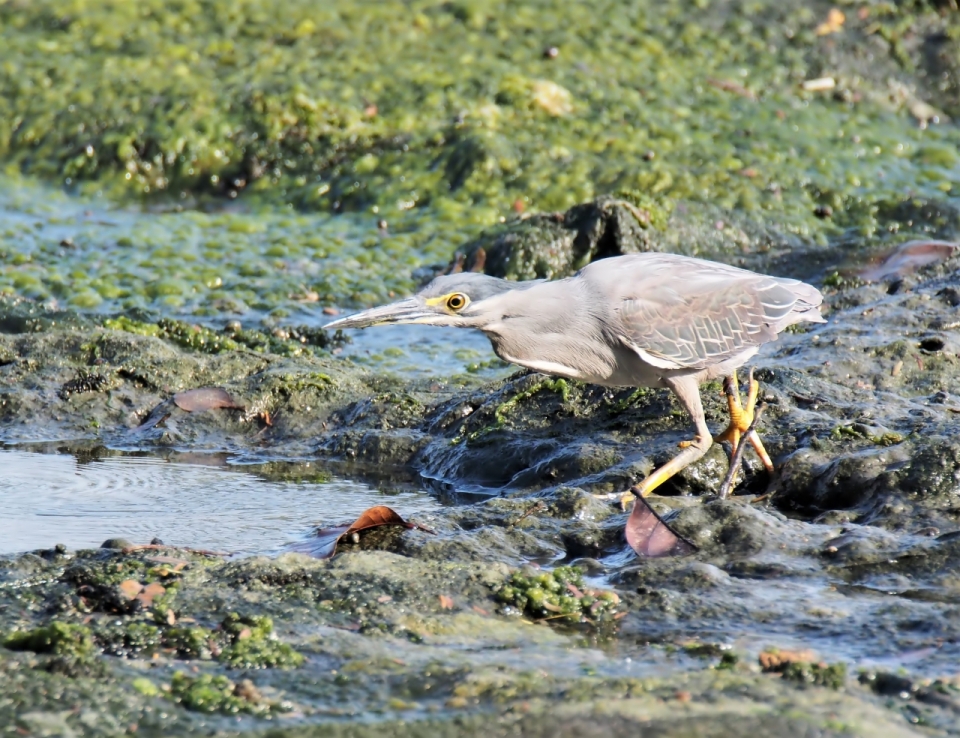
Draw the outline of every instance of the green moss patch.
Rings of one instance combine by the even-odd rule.
[[[169,693],[170,699],[181,704],[188,710],[211,713],[237,713],[262,714],[270,712],[273,707],[270,703],[263,700],[258,691],[248,679],[238,685],[225,676],[204,674],[196,677],[188,676],[181,672],[176,672],[173,676]]]
[[[589,588],[584,584],[582,571],[574,567],[561,566],[549,571],[537,572],[533,570],[516,572],[496,592],[497,600],[538,619],[556,619],[571,622],[590,622],[612,619],[621,600],[614,592]]]
[[[272,668],[294,668],[304,664],[305,658],[290,646],[277,640],[273,628],[273,621],[268,616],[240,616],[232,612],[221,624],[221,629],[230,638],[230,644],[220,653],[219,660],[233,668],[253,669]]]
[[[27,631],[15,633],[7,637],[2,644],[7,648],[16,651],[32,651],[38,653],[87,659],[95,653],[95,645],[91,631],[85,626],[54,621],[46,625]]]

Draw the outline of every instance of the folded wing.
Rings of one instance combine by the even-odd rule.
[[[774,339],[787,326],[801,321],[824,322],[819,311],[822,298],[818,290],[797,280],[775,278],[710,262],[670,255],[651,256],[616,275],[608,275],[616,280],[620,296],[617,312],[621,341],[654,366],[667,369],[702,369],[722,362]]]

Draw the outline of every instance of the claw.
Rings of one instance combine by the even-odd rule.
[[[768,472],[773,472],[773,464],[753,426],[757,417],[756,405],[759,394],[759,383],[755,378],[751,367],[748,377],[747,405],[743,406],[735,371],[724,380],[724,391],[727,397],[730,421],[726,429],[713,439],[718,443],[728,442],[732,445],[731,462],[736,459],[742,459],[742,449],[738,455],[743,437],[750,441]],[[732,467],[724,483],[724,489],[732,488],[738,469]]]

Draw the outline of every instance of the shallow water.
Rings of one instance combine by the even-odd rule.
[[[249,554],[276,552],[285,544],[308,537],[314,527],[349,522],[369,506],[386,504],[407,517],[427,516],[441,505],[429,494],[411,490],[382,491],[363,483],[330,476],[311,463],[290,463],[287,471],[301,474],[299,481],[272,481],[241,467],[230,467],[222,457],[190,456],[191,462],[158,457],[114,456],[83,462],[72,455],[0,450],[0,554],[15,553],[66,544],[70,549],[97,547],[108,538],[121,537],[133,543],[148,543],[156,537],[169,544]]]

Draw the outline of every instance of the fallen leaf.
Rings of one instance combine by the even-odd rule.
[[[132,600],[136,598],[144,588],[137,580],[128,579],[123,581],[118,585],[121,592],[127,599]]]
[[[440,604],[443,609],[452,609],[454,606],[454,602],[452,598],[446,595],[439,595],[438,597]]]
[[[952,242],[933,240],[916,240],[903,243],[893,251],[889,253],[876,265],[860,271],[860,277],[867,281],[875,282],[891,278],[899,278],[914,271],[919,268],[944,261],[956,254],[960,244]]]
[[[815,31],[816,35],[820,36],[832,34],[841,31],[846,19],[843,12],[836,8],[831,8],[828,13],[827,18],[824,22],[818,25]]]
[[[638,556],[650,558],[687,555],[697,551],[696,546],[676,534],[660,517],[643,497],[638,497],[626,525],[625,534],[628,543]]]
[[[331,558],[335,553],[338,543],[345,536],[369,529],[387,525],[397,525],[410,529],[417,529],[431,534],[435,532],[424,526],[404,520],[398,513],[386,506],[379,505],[367,509],[351,524],[322,529],[318,530],[315,537],[306,542],[290,545],[290,550],[306,554],[319,559]]]
[[[806,650],[785,650],[773,649],[759,653],[759,661],[762,671],[768,672],[775,671],[779,671],[791,663],[812,663],[816,661],[816,656],[812,651]]]
[[[137,597],[143,606],[147,608],[151,607],[155,598],[162,595],[166,592],[166,588],[157,582],[153,582],[145,586]]]
[[[138,551],[149,550],[176,550],[206,556],[215,556],[220,557],[234,555],[229,552],[222,552],[178,546],[159,544],[137,544],[126,547],[121,550],[122,554],[127,554]]]
[[[181,409],[188,412],[197,412],[206,410],[223,408],[232,409],[244,409],[243,405],[238,402],[223,388],[207,387],[178,392],[173,397],[174,403]]]

